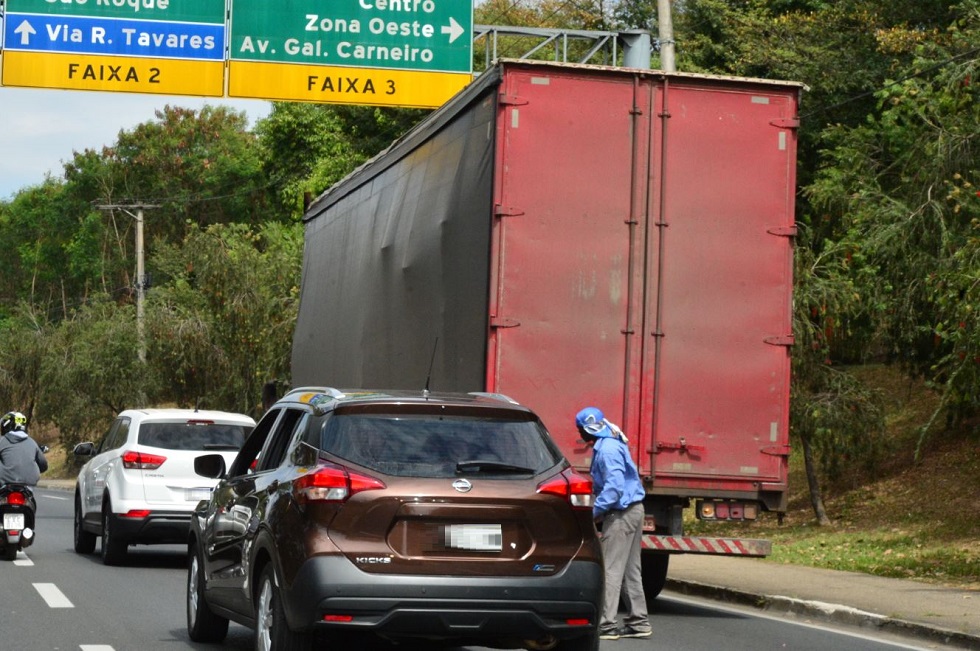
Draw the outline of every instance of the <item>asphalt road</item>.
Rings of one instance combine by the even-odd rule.
[[[13,562],[0,562],[0,649],[41,651],[170,651],[182,649],[213,649],[244,650],[254,648],[251,631],[233,624],[223,646],[191,644],[185,629],[184,610],[185,552],[178,546],[130,548],[129,562],[123,567],[103,567],[98,554],[80,557],[72,549],[72,511],[71,492],[38,488],[39,515],[36,543]],[[799,651],[877,651],[925,648],[902,640],[867,637],[867,632],[838,629],[765,615],[754,611],[666,593],[649,605],[655,634],[654,639],[602,641],[601,651],[636,651],[653,649],[751,651],[789,649]]]

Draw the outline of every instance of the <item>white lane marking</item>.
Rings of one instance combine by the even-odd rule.
[[[13,563],[14,565],[19,566],[32,566],[34,565],[33,561],[29,558],[23,550],[19,550],[17,558]]]
[[[810,621],[797,621],[784,616],[764,612],[751,607],[727,606],[709,599],[700,599],[696,597],[688,597],[671,594],[670,596],[664,595],[657,597],[666,601],[674,601],[747,616],[760,618],[785,624],[827,632],[838,635],[860,639],[910,651],[927,651],[930,647],[917,646],[914,641],[888,639],[847,629],[845,624],[842,629],[839,624],[829,621],[825,624],[814,623]]]
[[[109,645],[80,645],[80,651],[114,651],[113,647]]]
[[[73,608],[74,606],[68,598],[60,591],[54,583],[34,583],[34,587],[50,608]]]
[[[47,494],[40,494],[41,496],[47,499],[63,501],[67,501],[71,498]]]

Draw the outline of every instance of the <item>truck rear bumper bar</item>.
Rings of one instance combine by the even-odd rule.
[[[672,553],[697,553],[715,555],[729,555],[753,557],[765,557],[771,553],[772,544],[769,540],[747,539],[718,538],[683,536],[650,535],[644,534],[642,538],[642,549]]]

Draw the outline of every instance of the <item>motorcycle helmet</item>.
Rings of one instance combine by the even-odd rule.
[[[0,420],[0,434],[6,434],[12,431],[26,431],[27,418],[21,413],[12,411],[5,414]]]

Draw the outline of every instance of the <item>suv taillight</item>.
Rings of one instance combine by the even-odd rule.
[[[134,451],[125,451],[122,456],[122,460],[124,468],[129,469],[154,470],[159,468],[166,460],[164,456],[145,453]]]
[[[314,501],[329,502],[344,502],[356,493],[368,490],[385,489],[386,485],[380,480],[369,476],[351,472],[342,466],[331,464],[322,464],[317,470],[298,479],[294,484],[294,489],[297,500],[302,503]]]
[[[592,479],[576,472],[573,468],[568,468],[560,474],[542,482],[537,489],[538,493],[552,494],[567,499],[573,508],[591,510],[593,503],[593,484]]]

